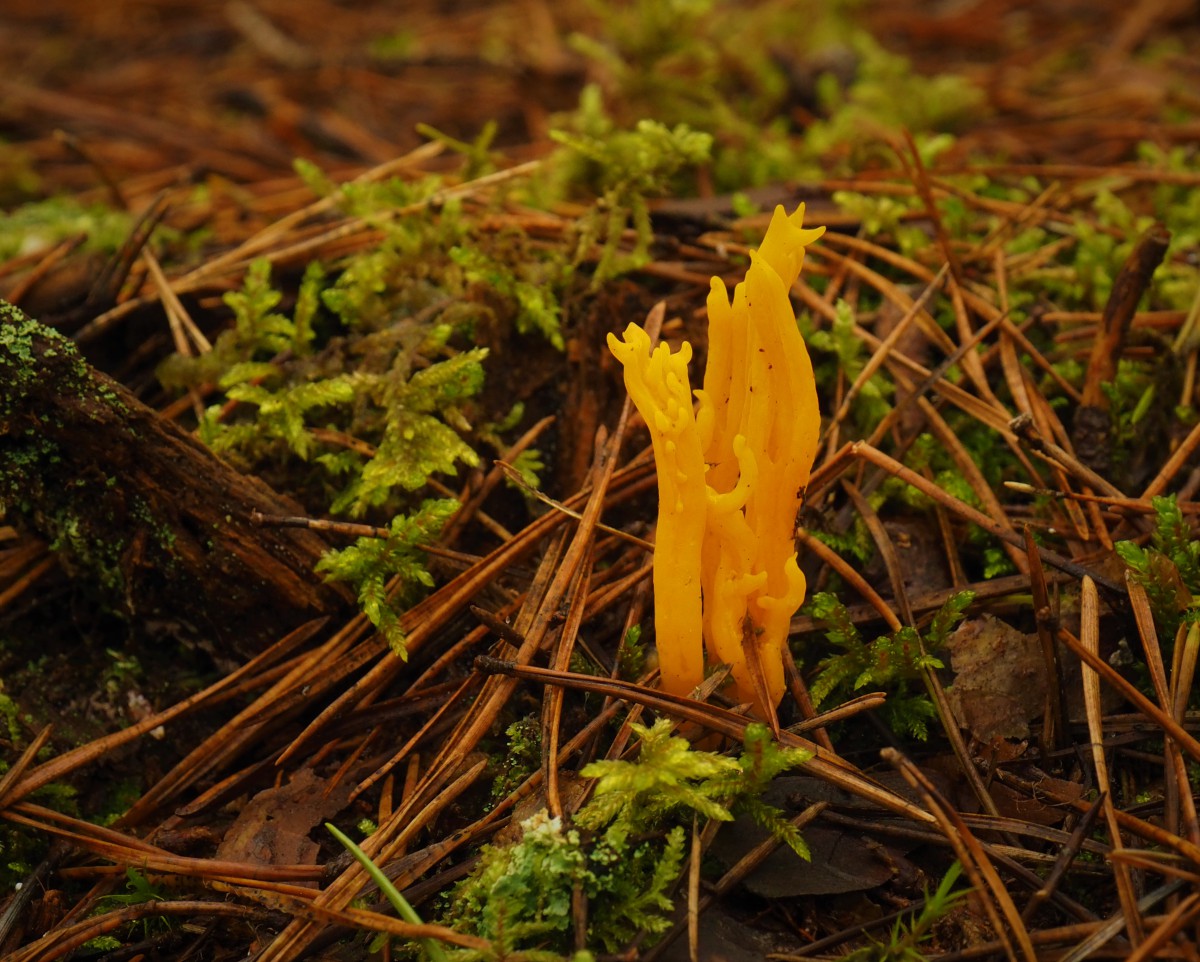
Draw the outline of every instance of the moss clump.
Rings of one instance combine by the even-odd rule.
[[[6,440],[0,447],[0,513],[25,516],[49,539],[53,550],[64,552],[76,566],[87,569],[104,590],[119,593],[124,585],[119,562],[126,544],[116,525],[102,533],[77,508],[91,501],[92,478],[74,475],[68,467],[71,461],[58,436],[65,425],[57,422],[53,431],[46,428],[43,413],[34,409],[42,392],[56,392],[73,399],[85,416],[102,408],[125,409],[114,390],[97,381],[71,341],[7,303],[0,303],[0,433]]]
[[[671,734],[672,723],[662,719],[650,727],[632,726],[642,744],[637,762],[614,760],[593,762],[582,770],[582,776],[598,779],[594,794],[569,825],[543,811],[520,824],[524,836],[514,846],[485,846],[475,871],[455,889],[445,921],[459,930],[491,939],[501,954],[536,950],[547,959],[568,951],[573,931],[572,901],[577,891],[584,893],[588,910],[587,946],[614,952],[627,942],[630,932],[642,931],[653,937],[670,928],[671,890],[683,864],[687,829],[695,817],[727,822],[744,813],[806,859],[809,853],[796,827],[760,797],[772,778],[812,757],[807,752],[774,744],[765,726],[753,724],[747,728],[744,752],[739,759],[692,749],[686,740]],[[466,953],[453,953],[452,958],[470,959]]]
[[[116,251],[129,235],[132,220],[128,214],[102,205],[84,205],[70,197],[61,196],[26,204],[6,214],[0,222],[0,262],[25,253],[47,249],[68,238],[80,235],[86,235],[85,250],[108,252]],[[0,181],[4,172],[0,168]]]
[[[42,353],[48,350],[56,353],[61,350],[68,356],[73,356],[83,365],[72,343],[52,329],[27,316],[16,307],[4,301],[0,301],[0,374],[6,385],[1,397],[0,417],[6,418],[6,423],[0,423],[0,428],[8,433],[7,418],[14,414],[32,391],[37,380],[45,374],[38,363],[39,353],[34,341],[43,341]],[[87,371],[83,366],[80,376]]]
[[[435,474],[454,474],[460,466],[480,463],[471,441],[474,398],[483,386],[485,350],[464,344],[492,309],[471,300],[469,285],[484,279],[516,303],[519,328],[537,329],[559,343],[556,304],[531,297],[537,278],[525,279],[507,266],[509,252],[493,244],[488,250],[469,241],[453,213],[444,208],[439,221],[414,217],[394,225],[380,214],[385,242],[330,270],[314,264],[305,272],[291,315],[279,310],[283,295],[271,285],[270,268],[265,260],[250,267],[241,290],[225,296],[233,319],[209,353],[198,358],[172,357],[158,371],[165,386],[183,388],[217,383],[225,399],[209,408],[200,426],[200,438],[240,467],[253,470],[301,460],[322,470],[281,472],[278,480],[318,512],[372,515],[381,522],[416,505],[413,495]],[[374,193],[348,189],[345,205],[360,212],[414,190],[378,186]]]
[[[680,123],[713,136],[711,173],[719,191],[732,191],[802,176],[818,177],[878,158],[889,161],[883,141],[905,129],[917,134],[953,131],[983,108],[984,93],[967,79],[950,75],[922,76],[905,57],[888,52],[862,28],[852,1],[770,0],[750,5],[721,0],[636,0],[627,4],[596,1],[591,3],[599,24],[588,33],[571,36],[572,45],[586,56],[617,124],[624,125],[649,116],[670,127]],[[585,98],[577,115],[585,115],[591,108]]]
[[[945,667],[937,655],[945,648],[950,631],[962,618],[975,596],[973,591],[962,591],[949,598],[935,614],[929,627],[922,634],[909,625],[870,641],[863,639],[841,600],[831,593],[818,592],[804,610],[823,623],[827,640],[835,651],[818,663],[818,676],[809,691],[816,707],[833,695],[846,701],[867,685],[877,686],[890,692],[882,713],[892,729],[922,740],[929,738],[928,722],[937,717],[936,709],[924,691],[923,679],[925,672]]]
[[[1192,624],[1200,620],[1200,543],[1195,537],[1193,529],[1177,502],[1176,494],[1151,498],[1155,511],[1155,528],[1149,547],[1143,547],[1133,541],[1120,541],[1115,546],[1116,552],[1146,591],[1150,601],[1165,651],[1169,652],[1173,649],[1181,624]]]

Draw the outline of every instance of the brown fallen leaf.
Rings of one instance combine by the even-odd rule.
[[[980,741],[989,742],[996,738],[1026,738],[1029,733],[1029,721],[1040,716],[1046,692],[1043,660],[1037,635],[1023,633],[993,616],[985,615],[964,622],[947,640],[956,681],[946,691],[958,720]]]
[[[218,847],[218,859],[268,865],[316,865],[319,845],[308,837],[313,828],[336,815],[347,803],[354,782],[345,779],[326,795],[327,784],[306,767],[298,771],[291,781],[259,792],[243,808]]]
[[[834,894],[866,890],[882,885],[892,877],[898,857],[910,851],[913,844],[889,838],[884,842],[864,838],[862,832],[824,824],[819,820],[803,829],[802,834],[812,856],[811,861],[803,860],[787,846],[780,846],[744,879],[744,884],[751,892],[766,898],[789,898],[805,895]],[[850,815],[886,818],[879,810],[862,804],[844,792],[814,778],[803,776],[783,776],[776,779],[763,795],[763,801],[791,815],[813,801],[826,801]],[[709,851],[724,864],[731,865],[768,837],[769,832],[745,815],[722,827]]]

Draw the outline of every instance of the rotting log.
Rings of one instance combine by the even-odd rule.
[[[85,361],[70,340],[0,300],[0,507],[11,523],[20,520],[51,541],[68,569],[99,587],[109,602],[129,616],[185,637],[208,640],[242,655],[253,653],[303,620],[349,608],[352,596],[342,586],[326,584],[312,568],[329,546],[312,531],[254,526],[248,516],[255,510],[270,515],[304,514],[302,508],[255,478],[239,473],[171,421],[166,420]]]

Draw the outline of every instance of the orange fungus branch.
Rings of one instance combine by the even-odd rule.
[[[750,703],[759,717],[772,717],[784,689],[782,655],[791,616],[803,601],[806,585],[795,558],[794,529],[800,496],[807,484],[818,442],[819,414],[811,362],[797,327],[788,292],[803,264],[805,249],[824,229],[803,229],[803,205],[790,217],[778,206],[744,281],[736,286],[731,300],[722,280],[714,277],[709,298],[709,359],[694,412],[687,369],[692,350],[687,342],[674,354],[662,343],[651,353],[649,338],[637,325],[629,324],[622,341],[610,334],[609,346],[623,366],[627,390],[649,427],[657,466],[660,500],[654,564],[655,624],[663,688],[678,695],[690,692],[703,678],[705,647],[709,662],[730,664],[736,700]]]

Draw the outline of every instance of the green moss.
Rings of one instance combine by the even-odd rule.
[[[49,522],[43,525],[44,533],[51,537],[50,548],[54,551],[67,553],[72,564],[88,571],[92,579],[103,589],[113,595],[119,595],[125,583],[121,567],[121,560],[126,542],[122,539],[111,540],[97,535],[77,513],[69,508],[63,508],[49,516]]]
[[[60,196],[27,204],[7,213],[0,221],[0,260],[6,260],[29,250],[47,249],[67,238],[82,234],[86,236],[85,248],[92,251],[115,252],[128,236],[132,222],[128,214],[102,205],[84,205],[69,197]]]
[[[730,191],[803,176],[820,177],[868,159],[889,161],[885,140],[905,128],[917,136],[952,131],[983,109],[983,92],[962,77],[947,75],[924,76],[906,59],[883,48],[860,25],[852,2],[774,0],[748,5],[725,0],[635,0],[626,4],[593,0],[599,26],[571,38],[572,45],[591,60],[601,81],[605,104],[617,127],[627,127],[648,116],[671,128],[680,123],[713,136],[711,173],[719,191]],[[797,100],[818,118],[801,129],[793,120]],[[586,99],[568,126],[589,109]]]
[[[347,581],[355,588],[361,608],[399,656],[406,657],[403,632],[398,614],[422,586],[431,587],[433,580],[426,567],[426,559],[419,547],[434,540],[444,525],[460,506],[454,500],[428,500],[410,516],[398,515],[391,520],[388,538],[359,538],[353,546],[324,555],[315,569],[325,574],[327,581]],[[389,583],[396,582],[389,593]]]
[[[213,351],[200,358],[173,357],[160,367],[159,376],[169,388],[218,383],[237,408],[214,403],[200,424],[200,438],[243,469],[307,462],[322,470],[291,472],[306,479],[304,491],[292,491],[319,511],[386,518],[414,509],[430,476],[480,464],[473,425],[474,399],[483,386],[485,350],[468,345],[480,328],[515,326],[560,344],[558,291],[569,276],[565,258],[545,257],[519,233],[493,234],[469,230],[457,204],[447,200],[437,213],[390,217],[397,204],[420,204],[441,188],[441,181],[333,186],[308,168],[308,179],[336,195],[346,210],[378,223],[384,242],[333,267],[308,266],[292,312],[284,311],[282,294],[272,286],[266,261],[251,267],[240,291],[226,296],[233,324],[218,336]]]
[[[49,836],[32,832],[24,827],[5,822],[0,824],[0,886],[6,891],[14,891],[17,885],[27,883],[34,868],[46,856],[50,843]],[[52,782],[32,793],[29,799],[51,809],[75,817],[79,815],[76,789],[61,782]],[[16,719],[13,703],[7,696],[0,696],[0,710],[13,736],[14,747],[20,746],[25,740],[23,730],[13,727]],[[10,765],[7,761],[0,761],[0,778],[9,771]]]
[[[85,399],[90,398],[104,405],[124,410],[124,406],[112,388],[98,381],[72,342],[53,328],[29,317],[14,305],[0,300],[0,378],[4,378],[3,406],[0,410],[0,417],[8,417],[18,411],[37,383],[49,373],[41,362],[42,357],[56,360],[54,375],[59,386]]]
[[[937,655],[945,648],[949,634],[974,599],[974,592],[962,591],[949,598],[935,614],[928,628],[920,635],[915,628],[906,626],[868,642],[862,637],[841,600],[830,592],[817,592],[803,610],[822,623],[832,652],[817,663],[817,680],[809,687],[815,708],[832,696],[846,701],[867,685],[877,686],[889,694],[882,713],[894,731],[923,740],[928,737],[928,722],[938,715],[924,688],[924,672],[944,667]]]
[[[0,380],[3,384],[0,424],[7,422],[8,438],[0,448],[0,509],[27,517],[49,539],[51,548],[67,555],[72,565],[89,572],[91,580],[108,593],[119,597],[125,586],[121,562],[127,547],[129,514],[154,533],[157,543],[169,554],[174,537],[167,525],[153,518],[146,504],[135,504],[131,513],[125,506],[117,478],[110,475],[65,475],[72,458],[59,442],[29,423],[17,433],[11,419],[29,420],[28,400],[44,388],[39,381],[52,378],[55,390],[70,393],[101,410],[122,412],[127,409],[113,388],[99,380],[71,342],[56,331],[32,319],[13,306],[0,302]]]
[[[542,727],[536,716],[527,716],[513,722],[505,729],[506,741],[505,749],[493,757],[496,771],[490,795],[493,802],[499,802],[516,790],[542,763]]]
[[[3,722],[7,731],[9,741],[14,745],[20,744],[24,739],[24,730],[21,723],[19,706],[4,690],[3,682],[0,680],[0,718]]]
[[[525,949],[537,951],[541,959],[568,952],[574,938],[571,904],[577,892],[585,894],[588,906],[587,948],[618,952],[636,932],[653,938],[670,927],[673,884],[682,867],[688,828],[696,817],[731,822],[739,813],[749,816],[806,859],[808,852],[796,828],[777,810],[761,801],[762,792],[773,777],[808,760],[809,753],[776,745],[763,725],[749,725],[740,759],[692,749],[685,739],[673,735],[671,722],[662,719],[650,727],[632,726],[641,743],[638,761],[613,760],[592,762],[581,774],[597,780],[594,795],[579,812],[570,828],[543,810],[521,824],[523,836],[514,846],[486,846],[472,875],[455,889],[446,923],[492,940],[501,955]],[[538,749],[525,732],[536,731],[535,725],[509,728],[514,747],[523,746],[531,754]]]
[[[1147,592],[1168,658],[1181,624],[1200,621],[1200,540],[1196,539],[1191,525],[1173,495],[1152,498],[1155,511],[1155,529],[1150,546],[1143,548],[1133,541],[1120,541],[1115,546],[1116,552]]]
[[[598,87],[585,89],[579,110],[570,120],[569,128],[552,131],[550,135],[567,149],[557,157],[557,165],[565,187],[584,189],[598,198],[576,227],[575,260],[580,263],[599,245],[601,255],[594,270],[593,287],[648,262],[653,233],[646,198],[680,191],[671,189],[684,172],[693,171],[709,160],[713,139],[710,134],[692,129],[682,122],[671,127],[657,121],[640,120],[633,129],[619,129],[602,109]],[[631,226],[637,238],[633,251],[623,250],[622,235]]]

